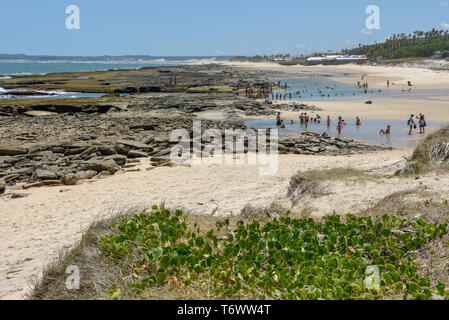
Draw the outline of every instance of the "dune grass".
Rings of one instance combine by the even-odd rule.
[[[365,172],[354,168],[346,168],[334,168],[326,170],[311,170],[304,172],[299,172],[291,178],[291,179],[287,194],[291,201],[293,206],[296,206],[304,197],[308,196],[314,198],[321,196],[326,195],[327,191],[324,182],[329,181],[353,179],[358,179],[361,181],[368,179],[376,179],[376,177]]]
[[[427,136],[416,148],[406,166],[401,173],[403,176],[407,176],[427,173],[436,170],[449,170],[449,126],[441,129]]]

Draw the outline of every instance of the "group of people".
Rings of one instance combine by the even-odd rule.
[[[421,134],[425,134],[425,129],[427,125],[424,114],[420,113],[420,114],[416,116],[413,114],[411,114],[407,122],[407,123],[409,130],[409,135],[413,135],[413,130],[417,130],[419,126],[419,133]],[[391,131],[391,125],[388,125],[386,130],[381,129],[380,134],[390,135]]]
[[[318,114],[313,115],[315,116],[309,116],[306,112],[299,114],[299,118],[300,124],[302,124],[307,130],[309,123],[316,123],[320,124],[322,119],[320,115]],[[343,128],[347,125],[346,121],[341,117],[343,116],[339,116],[338,119],[337,126],[336,128],[339,135],[341,134]],[[282,113],[278,112],[277,117],[277,124],[281,129],[285,128],[285,126],[284,122],[281,118],[281,114]],[[361,118],[357,116],[356,119],[356,126],[358,127],[362,125],[362,120]],[[329,128],[331,127],[331,118],[328,114],[326,121],[328,129]],[[291,120],[291,124],[295,124],[293,120]]]
[[[425,134],[425,129],[427,126],[427,125],[424,114],[420,113],[420,114],[416,116],[413,114],[410,115],[410,118],[409,118],[407,123],[409,127],[409,135],[412,135],[413,130],[418,128],[419,125],[420,134]]]
[[[266,85],[265,87],[259,88],[250,87],[245,89],[245,96],[248,97],[258,99],[267,99],[269,98],[269,94],[273,92],[272,88]]]

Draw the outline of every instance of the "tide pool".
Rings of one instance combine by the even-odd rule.
[[[355,126],[355,119],[345,119],[346,124],[342,130],[340,137],[354,139],[377,145],[384,145],[396,148],[413,148],[417,146],[419,142],[425,135],[419,134],[419,129],[413,131],[411,137],[408,132],[407,120],[382,120],[374,119],[362,120],[362,126]],[[279,136],[294,136],[299,135],[303,132],[307,131],[321,134],[325,133],[332,137],[339,137],[337,130],[337,119],[332,119],[330,127],[328,129],[326,119],[322,119],[320,123],[316,122],[309,122],[307,130],[304,124],[300,123],[299,119],[294,119],[292,124],[290,119],[284,119],[285,129],[280,129],[276,124],[276,119],[258,119],[245,121],[246,126],[250,128],[262,129],[273,128],[279,128]],[[427,121],[427,130],[441,127],[449,123]],[[379,135],[381,129],[386,129],[387,125],[391,125],[391,135]]]

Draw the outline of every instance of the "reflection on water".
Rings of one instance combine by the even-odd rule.
[[[408,132],[407,120],[376,120],[378,119],[362,120],[362,126],[356,126],[355,119],[345,119],[346,124],[343,128],[340,137],[354,139],[364,141],[371,144],[391,146],[397,148],[415,148],[419,142],[425,135],[419,135],[419,129],[413,131],[411,137]],[[255,120],[249,120],[244,123],[250,128],[262,129],[269,128],[279,128],[279,136],[295,136],[307,131],[321,134],[325,133],[332,137],[338,137],[337,124],[337,119],[332,119],[328,128],[326,119],[323,119],[319,122],[309,122],[307,129],[304,123],[300,123],[299,119],[291,120],[284,120],[285,129],[280,129],[276,124],[276,119],[259,119]],[[447,123],[427,121],[427,130],[434,128],[438,128],[448,124]],[[391,135],[383,135],[379,134],[381,129],[385,130],[387,125],[391,125]]]

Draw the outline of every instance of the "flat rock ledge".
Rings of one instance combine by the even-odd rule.
[[[280,154],[287,154],[318,155],[347,155],[362,154],[381,151],[393,150],[393,147],[383,146],[378,146],[369,144],[351,139],[324,137],[315,133],[308,132],[296,137],[280,138],[278,150]]]

